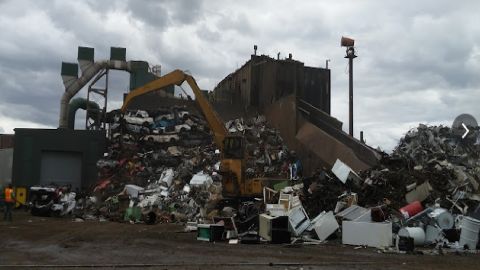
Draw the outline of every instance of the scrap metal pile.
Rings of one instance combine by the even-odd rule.
[[[280,196],[298,196],[301,202],[302,216],[305,223],[294,223],[289,226],[294,236],[311,239],[312,233],[307,231],[313,229],[315,238],[324,241],[327,237],[340,236],[343,244],[371,246],[388,250],[394,244],[397,251],[411,251],[416,247],[427,246],[441,248],[451,248],[456,251],[465,249],[476,250],[478,242],[478,233],[480,229],[480,193],[477,186],[480,181],[480,146],[477,140],[478,132],[474,131],[470,137],[462,138],[458,131],[449,127],[421,125],[409,131],[390,155],[385,154],[377,167],[363,172],[358,175],[339,159],[330,171],[320,170],[311,177],[303,178],[303,182],[280,190]],[[295,221],[291,209],[283,213],[289,217],[290,222]],[[278,205],[267,205],[267,208],[278,210]],[[271,217],[279,214],[270,212]],[[302,231],[296,230],[303,227]]]
[[[196,231],[198,241],[227,241],[231,243],[299,243],[318,244],[333,240],[345,244],[375,247],[386,251],[405,252],[421,246],[437,247],[436,252],[443,246],[453,250],[476,249],[480,227],[479,187],[480,179],[480,147],[474,135],[463,140],[454,130],[447,127],[422,125],[408,132],[390,155],[385,154],[377,167],[357,174],[338,158],[331,170],[319,167],[311,176],[303,176],[300,159],[285,146],[279,132],[269,127],[263,115],[247,120],[238,119],[225,123],[229,132],[243,135],[246,140],[246,176],[285,180],[263,188],[263,197],[231,205],[226,204],[222,194],[222,176],[220,170],[220,153],[213,141],[203,118],[182,108],[174,108],[171,112],[165,109],[154,112],[136,111],[116,119],[111,134],[111,142],[104,158],[97,163],[99,180],[88,194],[78,195],[75,213],[79,221],[86,219],[112,220],[148,224],[179,222],[185,223],[187,231]]]
[[[154,112],[137,111],[129,112],[122,117],[115,117],[116,121],[112,126],[112,132],[110,144],[104,158],[98,161],[97,166],[99,170],[99,182],[84,199],[81,210],[76,213],[80,218],[95,218],[100,217],[111,220],[135,222],[145,222],[151,224],[190,220],[205,213],[211,202],[221,199],[221,186],[216,172],[219,165],[219,156],[208,132],[203,119],[184,108],[174,108],[172,109],[160,109]]]
[[[359,175],[350,169],[348,165],[338,159],[331,170],[319,169],[311,177],[292,178],[286,185],[264,189],[264,207],[258,212],[258,224],[238,237],[232,231],[236,228],[225,223],[218,217],[207,224],[189,224],[189,228],[195,227],[198,231],[197,239],[205,241],[218,241],[227,240],[231,243],[248,243],[265,241],[273,243],[299,243],[318,244],[329,240],[340,241],[344,244],[367,246],[379,248],[386,252],[410,252],[414,249],[436,255],[446,248],[456,252],[477,249],[480,226],[480,214],[478,184],[480,180],[479,146],[476,140],[476,135],[463,139],[453,130],[447,127],[432,127],[421,125],[408,132],[391,155],[385,155],[378,166]],[[237,129],[238,123],[231,125]],[[235,235],[235,237],[225,237],[225,235]],[[421,247],[431,247],[435,249],[426,249]]]
[[[310,208],[314,214],[320,209],[332,209],[336,206],[337,196],[345,192],[352,192],[358,194],[358,204],[366,206],[374,206],[383,204],[386,199],[390,202],[390,206],[397,209],[417,199],[425,204],[441,203],[444,207],[449,208],[455,205],[455,209],[461,208],[460,213],[465,214],[476,207],[480,199],[478,193],[478,186],[480,182],[480,145],[476,143],[475,136],[462,139],[455,130],[448,127],[419,125],[419,127],[411,130],[401,139],[398,145],[389,156],[384,153],[379,165],[357,175],[352,172],[350,176],[351,180],[345,184],[338,180],[334,173],[325,172],[306,179],[310,186],[313,180],[314,186],[309,188],[317,191],[306,195],[316,197],[308,203],[316,205]]]
[[[436,201],[447,207],[454,205],[464,214],[477,205],[479,198],[477,194],[480,181],[480,145],[476,143],[476,137],[472,136],[462,139],[455,130],[444,126],[433,126],[419,125],[419,127],[411,130],[400,141],[399,145],[394,149],[392,154],[383,158],[379,166],[362,174],[366,184],[361,200],[365,204],[376,204],[384,198],[387,198],[398,206],[418,200],[431,205]]]
[[[246,164],[247,167],[245,172],[247,177],[282,177],[287,178],[290,174],[289,167],[289,161],[292,157],[287,147],[283,144],[283,140],[277,130],[272,128],[267,127],[267,122],[264,116],[260,116],[245,120],[242,118],[229,121],[225,124],[228,130],[232,134],[239,133],[245,137],[246,143],[246,151],[247,155]]]
[[[175,222],[201,221],[218,212],[217,203],[222,200],[222,177],[220,173],[220,153],[213,141],[207,125],[202,116],[183,108],[174,108],[170,110],[164,108],[154,112],[138,111],[128,112],[122,117],[115,117],[115,121],[112,125],[110,144],[104,158],[97,162],[99,180],[96,186],[78,200],[76,215],[78,220],[85,219],[95,219],[121,221],[135,223],[144,222],[149,224]],[[263,176],[277,176],[289,173],[287,162],[289,154],[276,130],[266,127],[265,117],[257,117],[244,121],[240,119],[225,124],[232,133],[241,132],[247,139],[246,147],[249,154],[246,171],[248,175]]]

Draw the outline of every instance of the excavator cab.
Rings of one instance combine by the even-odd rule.
[[[223,140],[223,148],[222,159],[220,168],[223,179],[223,195],[227,197],[238,197],[243,195],[245,191],[243,170],[244,164],[245,142],[243,136],[233,135],[226,135]]]

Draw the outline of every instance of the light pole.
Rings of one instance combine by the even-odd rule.
[[[353,59],[357,57],[355,54],[354,41],[353,39],[345,37],[341,37],[341,45],[342,47],[346,47],[346,54],[345,58],[349,58],[349,135],[353,137]]]

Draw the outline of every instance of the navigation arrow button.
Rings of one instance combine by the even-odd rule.
[[[467,127],[463,122],[462,124],[463,128],[466,130],[464,134],[462,135],[462,139],[464,139],[467,135],[469,133],[469,129]]]

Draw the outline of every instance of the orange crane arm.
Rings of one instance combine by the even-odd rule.
[[[167,74],[142,86],[131,91],[126,97],[122,107],[120,111],[125,112],[129,104],[134,98],[159,89],[172,85],[176,85],[180,86],[185,81],[189,84],[195,96],[195,98],[211,129],[214,135],[214,140],[217,146],[223,153],[223,142],[228,133],[228,132],[221,118],[217,114],[209,102],[202,93],[195,80],[193,77],[180,70],[175,70]]]

